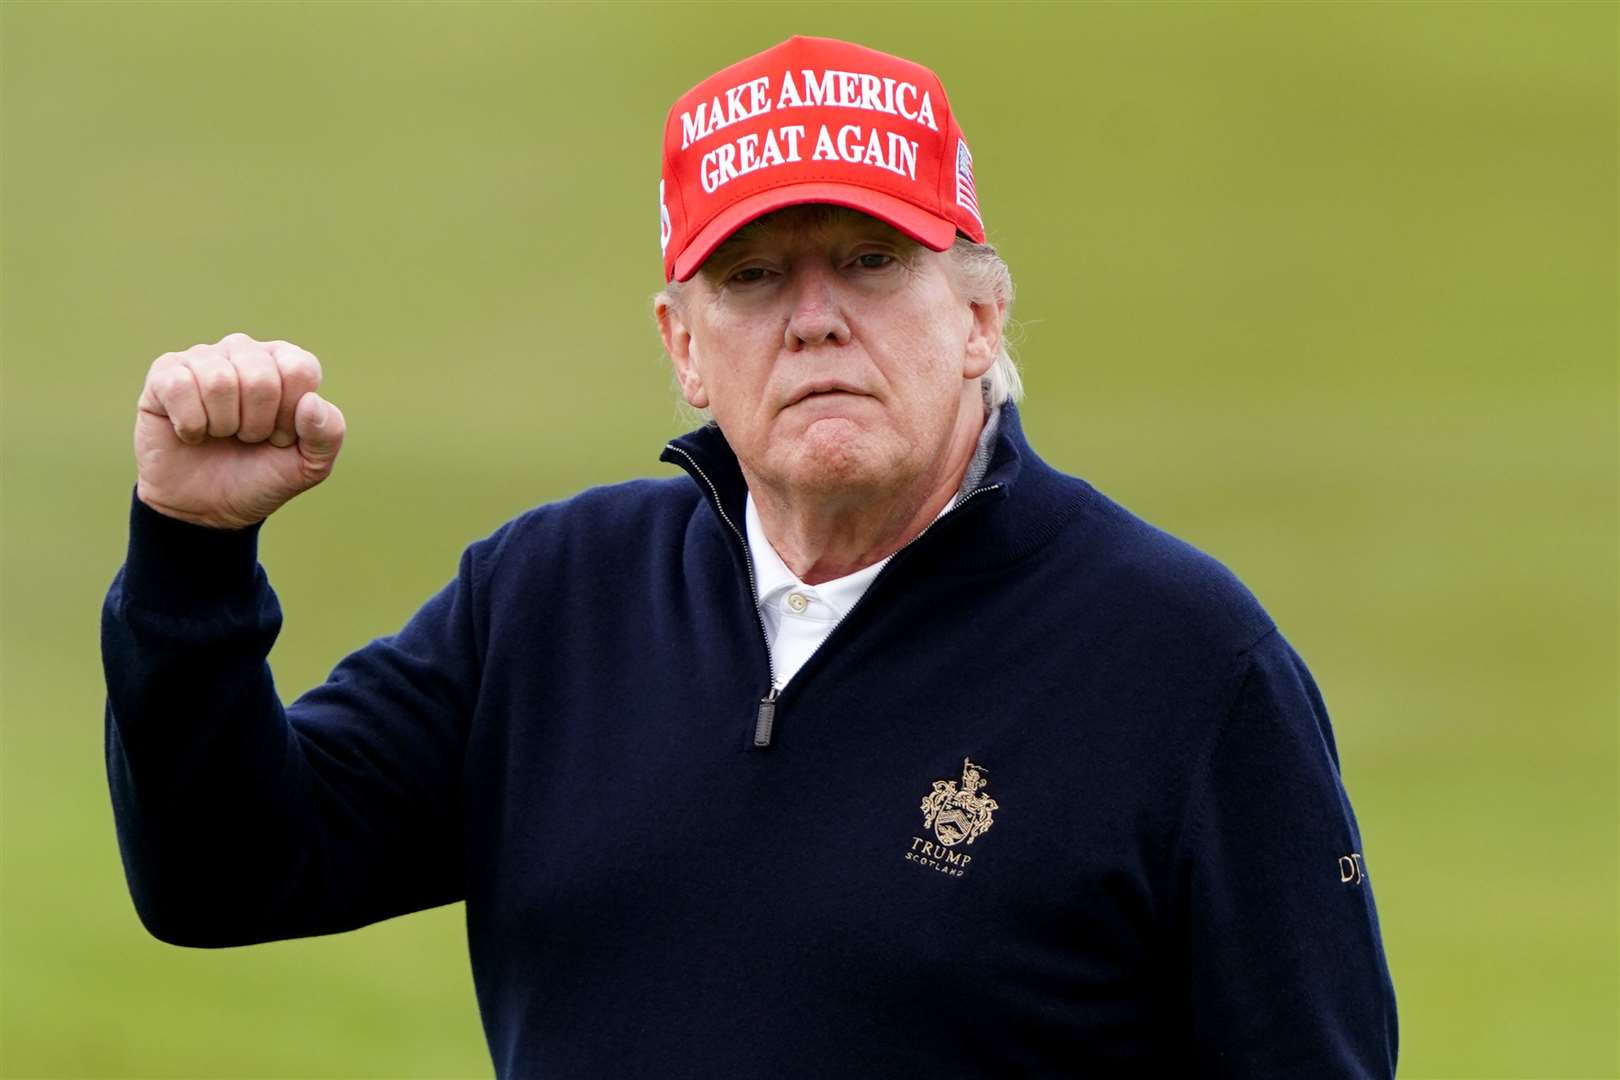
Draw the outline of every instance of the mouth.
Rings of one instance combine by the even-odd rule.
[[[870,396],[863,391],[845,383],[834,380],[822,380],[807,385],[799,389],[790,399],[785,407],[790,407],[806,400],[821,396],[840,394],[859,396]]]

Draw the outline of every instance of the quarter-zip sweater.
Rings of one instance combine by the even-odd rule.
[[[334,932],[463,899],[477,996],[495,1068],[501,1077],[953,1077],[1175,1075],[1391,1077],[1398,1032],[1365,851],[1342,781],[1329,715],[1307,668],[1251,594],[1222,565],[1038,459],[1007,406],[983,482],[889,562],[827,641],[774,698],[742,526],[745,483],[721,432],[710,425],[669,444],[662,456],[691,475],[606,486],[526,512],[465,549],[456,576],[395,634],[369,642],[284,709],[266,661],[282,615],[256,554],[257,527],[219,532],[170,519],[132,500],[128,556],[103,605],[107,769],[124,867],[140,919],[161,940],[207,948]]]

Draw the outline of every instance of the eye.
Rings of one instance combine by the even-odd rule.
[[[895,259],[892,255],[880,252],[868,252],[854,257],[854,265],[861,269],[874,270],[883,269],[894,263]]]
[[[747,266],[732,273],[727,280],[728,284],[745,285],[754,284],[764,281],[770,272],[767,268],[760,266]]]

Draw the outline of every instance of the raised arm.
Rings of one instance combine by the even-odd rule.
[[[102,651],[107,684],[106,763],[121,852],[136,910],[152,934],[179,945],[220,946],[339,931],[461,897],[460,766],[466,728],[477,694],[480,648],[472,610],[480,569],[475,547],[467,550],[455,579],[424,605],[398,634],[373,641],[341,661],[325,682],[283,709],[265,660],[282,622],[278,603],[256,558],[257,534],[266,515],[328,474],[343,437],[343,415],[313,392],[320,369],[303,349],[234,334],[217,344],[159,358],[143,387],[135,436],[139,478],[131,507],[129,551],[102,608]]]

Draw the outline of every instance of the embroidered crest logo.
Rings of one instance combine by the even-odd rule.
[[[986,784],[983,768],[964,758],[960,789],[956,780],[935,780],[932,792],[923,799],[921,805],[925,827],[931,827],[938,841],[948,848],[961,843],[971,843],[991,827],[995,810],[999,808],[998,803],[982,791]]]

